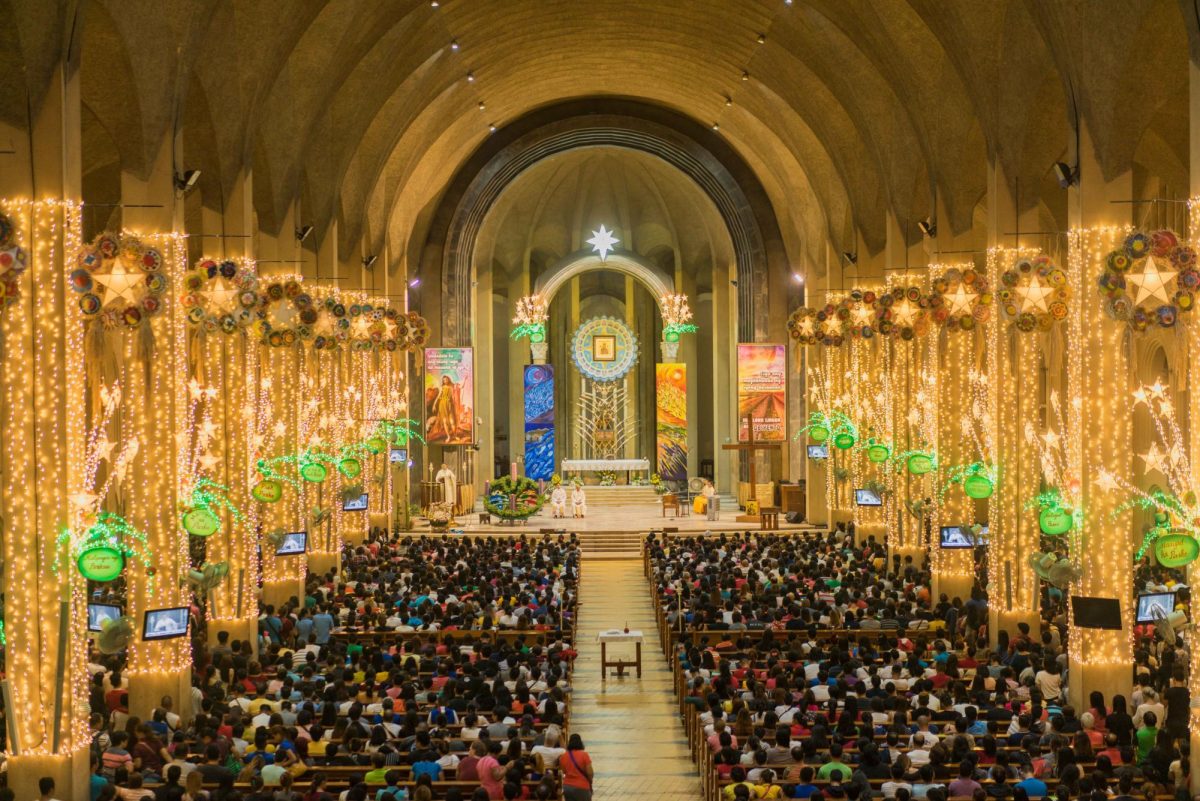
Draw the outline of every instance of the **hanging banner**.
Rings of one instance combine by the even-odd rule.
[[[426,348],[425,353],[425,385],[424,402],[426,442],[431,445],[473,445],[474,402],[473,361],[471,348]]]
[[[657,471],[661,479],[677,481],[687,480],[687,394],[686,365],[682,363],[658,363],[656,367],[656,389]]]
[[[555,444],[554,369],[552,365],[526,365],[524,369],[525,455],[525,475],[532,480],[549,480],[554,472],[555,458]]]
[[[746,421],[748,414],[753,420],[755,441],[785,441],[786,403],[786,353],[784,345],[770,344],[738,344],[737,349],[737,374],[739,441],[748,441],[750,433]]]

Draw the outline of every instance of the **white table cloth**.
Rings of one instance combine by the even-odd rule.
[[[643,641],[643,632],[639,630],[633,630],[626,632],[620,629],[614,629],[600,632],[597,635],[597,642],[624,642],[639,643]]]
[[[644,458],[636,459],[572,459],[562,460],[562,472],[634,471],[649,471],[650,467],[649,460]]]

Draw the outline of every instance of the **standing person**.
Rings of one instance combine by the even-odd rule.
[[[328,606],[323,605],[313,617],[313,633],[315,634],[316,644],[323,647],[328,644],[335,624],[334,620],[329,611]]]
[[[562,774],[563,792],[565,801],[591,801],[593,793],[593,783],[594,773],[591,758],[586,752],[581,737],[577,734],[572,734],[568,741],[566,753],[558,759]]]
[[[457,490],[457,480],[454,473],[449,467],[447,463],[443,462],[434,479],[441,485],[443,502],[450,504],[452,514],[456,512],[458,507]]]
[[[55,780],[51,777],[41,777],[38,782],[39,788],[39,801],[57,801],[53,797],[55,786]]]
[[[1188,725],[1190,702],[1190,692],[1186,682],[1184,670],[1182,665],[1177,665],[1173,668],[1170,684],[1163,694],[1163,699],[1166,704],[1166,716],[1164,727],[1174,739],[1186,739],[1188,735]]]

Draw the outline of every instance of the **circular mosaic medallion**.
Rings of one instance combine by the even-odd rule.
[[[586,321],[576,330],[571,343],[571,358],[582,375],[591,380],[599,382],[610,382],[621,378],[627,374],[637,362],[638,350],[637,336],[624,322],[608,317],[598,317]]]

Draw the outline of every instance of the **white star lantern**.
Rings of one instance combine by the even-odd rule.
[[[1043,281],[1035,272],[1030,276],[1026,285],[1017,288],[1017,292],[1020,302],[1020,311],[1025,312],[1039,311],[1044,312],[1048,311],[1048,302],[1055,290]]]
[[[123,300],[128,304],[134,304],[137,300],[137,288],[144,284],[145,276],[139,271],[130,270],[122,258],[118,257],[112,261],[109,271],[105,273],[93,273],[93,280],[103,288],[103,306],[108,307],[118,300]]]
[[[1162,269],[1154,256],[1147,256],[1141,273],[1129,273],[1126,280],[1137,287],[1134,304],[1140,305],[1147,299],[1155,300],[1162,304],[1168,304],[1171,300],[1171,294],[1169,290],[1169,284],[1178,274],[1177,270]]]
[[[964,315],[972,313],[974,304],[978,297],[977,293],[969,292],[962,281],[958,281],[953,292],[946,294],[944,298],[948,305],[950,314],[955,315]]]
[[[614,251],[614,246],[620,242],[613,234],[614,232],[610,231],[602,224],[597,231],[592,231],[593,237],[586,242],[592,246],[593,251],[599,254],[601,261],[605,261],[608,253]]]

